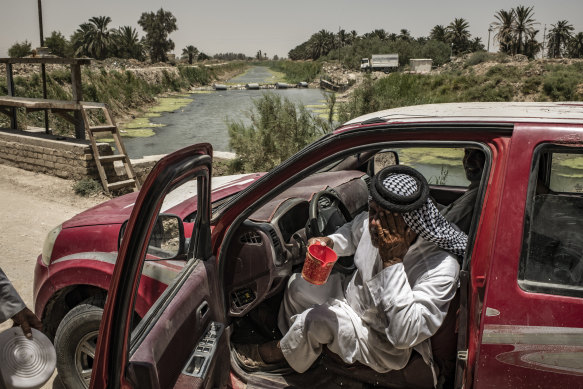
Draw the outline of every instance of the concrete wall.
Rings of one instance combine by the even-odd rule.
[[[432,59],[410,59],[410,64],[411,72],[422,73],[430,72],[432,68]]]
[[[59,141],[55,136],[39,133],[24,132],[20,130],[0,129],[0,163],[35,172],[56,176],[61,178],[78,180],[87,177],[100,181],[99,175],[95,163],[89,141],[85,141],[68,138]],[[98,147],[101,155],[112,155],[113,151],[108,143],[99,143]],[[108,174],[114,171],[113,163],[103,164]]]

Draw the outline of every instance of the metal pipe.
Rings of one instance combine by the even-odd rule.
[[[41,0],[38,0],[38,9],[39,23],[40,43],[40,47],[44,47],[43,21],[42,20],[42,7]],[[47,99],[46,75],[46,67],[44,63],[41,66],[41,73],[43,92],[43,99]],[[44,113],[45,133],[49,134],[50,133],[49,129],[49,125],[48,110],[45,108]]]

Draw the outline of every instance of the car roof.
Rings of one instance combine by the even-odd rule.
[[[344,130],[346,126],[358,124],[375,123],[446,122],[485,122],[512,123],[521,122],[570,123],[583,124],[583,102],[478,102],[474,103],[447,103],[410,106],[384,110],[360,116],[345,123],[339,130]]]

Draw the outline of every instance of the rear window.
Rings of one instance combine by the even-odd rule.
[[[583,189],[580,181],[583,176],[583,153],[577,153],[543,148],[537,154],[538,156],[533,165],[528,209],[525,219],[525,231],[519,275],[521,287],[525,290],[552,294],[583,297]]]
[[[412,147],[394,149],[398,152],[400,164],[411,166],[423,174],[431,185],[446,186],[455,186],[466,187],[471,183],[466,177],[463,164],[464,152],[465,148],[443,148]]]
[[[567,153],[552,153],[551,171],[550,178],[550,190],[554,192],[571,193],[583,194],[583,154]]]

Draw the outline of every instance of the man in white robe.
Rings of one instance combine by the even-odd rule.
[[[433,373],[433,385],[437,382],[429,339],[441,326],[457,288],[459,268],[457,256],[463,256],[468,237],[444,219],[428,197],[429,191],[425,178],[415,170],[404,166],[394,166],[384,169],[373,179],[369,214],[363,213],[330,236],[314,239],[333,248],[339,256],[353,255],[357,271],[351,275],[333,273],[325,285],[311,285],[298,274],[291,277],[280,309],[279,325],[284,337],[277,343],[264,344],[259,347],[260,356],[268,363],[277,362],[283,356],[289,365],[298,372],[305,372],[319,356],[324,344],[347,363],[359,362],[381,373],[405,368],[414,350],[419,353]]]

